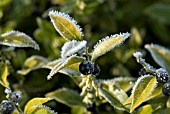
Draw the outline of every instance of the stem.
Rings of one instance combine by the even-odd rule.
[[[144,67],[146,71],[152,74],[155,74],[156,69],[152,66],[144,61],[146,60],[141,57],[138,58],[136,58],[138,63],[139,63]]]
[[[21,109],[18,103],[16,105],[15,103],[17,110],[18,110],[20,114],[24,114],[24,113]]]

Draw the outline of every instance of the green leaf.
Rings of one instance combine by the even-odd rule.
[[[67,57],[74,54],[80,50],[85,47],[87,42],[85,41],[79,41],[74,40],[66,42],[62,48],[61,55],[62,58]]]
[[[34,98],[30,100],[25,106],[24,113],[28,113],[26,112],[33,106],[38,105],[42,105],[44,103],[49,102],[47,101],[52,100],[52,98]]]
[[[57,66],[59,66],[64,63],[64,59],[58,58],[60,59],[57,59],[51,62],[49,62],[41,67],[45,68],[52,69]]]
[[[162,23],[170,24],[170,11],[169,13],[170,9],[170,4],[165,3],[163,4],[164,3],[160,3],[158,4],[154,4],[150,6],[147,8],[146,7],[145,13],[150,17],[153,19],[155,19]]]
[[[157,84],[156,77],[154,77],[151,75],[144,75],[146,76],[141,76],[137,81],[134,86],[132,92],[132,102],[130,110],[130,112],[134,112],[132,111],[139,106],[139,105],[145,101],[146,101],[146,100],[151,93],[152,93],[155,88]]]
[[[81,31],[82,29],[78,26],[76,21],[67,14],[56,11],[50,11],[49,14],[51,20],[53,24],[53,25],[55,28],[59,33],[59,34],[67,40],[82,40],[82,37],[83,35]]]
[[[86,59],[83,57],[81,57],[74,55],[70,56],[69,58],[65,59],[63,63],[60,65],[56,64],[58,65],[54,66],[54,67],[51,71],[49,75],[48,74],[47,79],[51,79],[54,74],[55,74],[60,70],[71,65],[77,63],[82,62]]]
[[[125,91],[129,91],[127,90],[131,89],[134,84],[135,80],[135,78],[129,77],[120,77],[112,79],[117,83],[119,84],[120,88],[124,90]]]
[[[94,50],[92,54],[92,59],[90,60],[94,61],[100,56],[104,54],[112,49],[117,46],[118,46],[126,40],[130,35],[129,33],[122,33],[124,34],[121,34],[117,35],[119,34],[113,35],[112,34],[109,38],[108,36],[101,40],[94,46]]]
[[[27,59],[24,64],[22,70],[17,71],[17,73],[22,74],[20,75],[25,75],[29,73],[30,71],[35,70],[41,68],[43,68],[41,67],[49,61],[45,58],[41,56],[35,55],[32,56],[28,58]]]
[[[163,85],[159,83],[158,84],[158,85],[148,97],[146,100],[147,101],[154,98],[155,97],[156,97],[162,93],[162,87]]]
[[[71,110],[71,114],[86,114],[87,112],[85,107],[81,107],[77,106],[76,107],[72,107]]]
[[[11,31],[7,32],[3,34],[0,35],[0,43],[1,45],[5,45],[15,47],[31,47],[35,49],[39,50],[39,47],[37,43],[30,37],[24,33],[17,31]]]
[[[140,47],[142,43],[142,39],[140,34],[137,28],[135,27],[134,26],[131,30],[131,36],[129,42],[130,40],[130,46],[134,48],[136,48]]]
[[[150,44],[146,45],[145,44],[145,48],[150,52],[152,56],[155,61],[156,63],[157,61],[157,64],[166,69],[170,75],[170,50],[169,50],[164,47],[154,44],[148,45]]]
[[[76,92],[70,89],[64,88],[60,88],[62,89],[59,89],[55,91],[48,93],[44,96],[49,97],[51,97],[55,99],[57,101],[66,105],[70,107],[77,106],[85,107],[84,106],[86,105],[82,102],[83,98],[82,96],[81,96]]]
[[[125,101],[128,97],[126,93],[120,88],[118,84],[115,84],[117,83],[113,80],[101,80],[100,83],[101,81],[101,86],[99,90],[99,94],[105,98],[112,106],[118,109],[125,110],[127,110],[125,106],[124,108],[123,102],[125,102]]]
[[[76,64],[73,64],[58,71],[58,72],[62,73],[71,77],[80,76],[81,74],[79,70],[79,63],[74,63]]]
[[[152,114],[152,112],[153,110],[151,105],[146,105],[142,107],[137,114]]]
[[[4,63],[3,67],[0,71],[0,84],[7,88],[9,88],[9,84],[7,80],[7,76],[9,75],[8,67],[7,63]]]
[[[125,110],[125,108],[121,102],[116,98],[116,96],[111,93],[109,93],[111,92],[104,89],[100,88],[99,87],[99,92],[100,96],[104,97],[114,108],[121,110]]]
[[[49,107],[42,105],[33,105],[27,110],[26,114],[58,114],[56,112],[52,111]]]

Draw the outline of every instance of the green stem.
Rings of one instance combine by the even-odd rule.
[[[16,104],[16,107],[20,114],[24,114],[24,113],[21,109],[19,105],[20,104]]]

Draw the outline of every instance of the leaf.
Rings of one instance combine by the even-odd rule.
[[[124,90],[124,91],[128,91],[130,89],[132,89],[130,88],[134,85],[135,79],[136,78],[126,77],[120,77],[112,79],[117,83],[119,84],[120,88]]]
[[[142,107],[137,114],[152,114],[152,112],[153,110],[151,105],[146,105]]]
[[[140,34],[137,28],[135,27],[134,26],[131,30],[131,37],[129,41],[130,41],[130,46],[134,48],[136,48],[140,47],[142,43],[142,39]]]
[[[83,35],[81,31],[82,30],[78,24],[77,26],[77,22],[67,14],[61,12],[55,11],[50,11],[49,14],[51,20],[53,24],[53,25],[55,28],[59,33],[59,34],[67,40],[82,40],[82,37]]]
[[[28,58],[27,59],[24,64],[23,69],[16,72],[22,75],[25,75],[29,73],[30,71],[35,70],[40,68],[49,61],[45,58],[41,56],[35,55],[33,56],[32,56]]]
[[[30,100],[25,106],[24,113],[25,113],[33,106],[38,105],[42,105],[44,103],[49,102],[47,101],[52,100],[52,98],[34,98]]]
[[[58,114],[56,113],[49,108],[49,107],[42,105],[32,105],[28,110],[26,113],[27,114]]]
[[[132,93],[132,104],[130,110],[130,112],[133,112],[134,109],[139,106],[139,105],[145,101],[146,101],[147,97],[152,93],[155,88],[157,84],[156,77],[154,77],[151,75],[144,75],[146,76],[141,76],[136,82],[133,88]]]
[[[99,92],[100,96],[104,97],[114,108],[121,110],[125,110],[125,108],[121,102],[114,96],[108,91],[104,89],[100,88],[99,87]]]
[[[75,55],[70,56],[69,58],[65,59],[65,60],[61,65],[57,65],[55,66],[54,67],[51,71],[49,75],[48,74],[47,79],[51,79],[54,74],[55,74],[60,70],[66,67],[76,63],[82,62],[86,59],[83,57],[79,57]]]
[[[151,45],[147,44],[149,45],[145,45],[145,47],[151,54],[156,63],[167,70],[167,71],[170,76],[170,50],[169,50],[164,47],[154,44],[149,44]]]
[[[60,58],[51,62],[49,62],[45,65],[41,66],[44,68],[52,69],[57,66],[61,65],[64,61],[65,60]]]
[[[14,30],[10,31],[0,35],[0,43],[1,45],[5,45],[15,47],[31,47],[37,50],[39,50],[39,47],[37,43],[33,40],[32,39],[32,38],[24,33],[17,31],[12,31]]]
[[[71,114],[87,114],[86,108],[85,107],[81,107],[77,106],[76,107],[72,107],[71,112]]]
[[[125,102],[125,101],[128,97],[126,93],[119,87],[114,80],[102,80],[100,81],[101,83],[101,88],[99,90],[99,94],[105,98],[112,106],[118,109],[125,110],[127,110],[125,106],[124,108],[123,102]]]
[[[170,9],[170,4],[164,3],[160,3],[158,4],[154,4],[150,6],[147,8],[146,7],[145,13],[150,17],[153,19],[155,19],[162,23],[169,24],[170,24],[170,11],[169,13]]]
[[[162,87],[163,85],[159,83],[158,84],[158,85],[153,91],[147,98],[146,101],[147,101],[154,98],[155,97],[156,97],[162,93]]]
[[[1,75],[0,80],[0,84],[7,88],[9,88],[9,84],[7,80],[7,76],[9,75],[8,67],[7,63],[4,63],[3,67],[0,71],[0,77]]]
[[[71,77],[80,76],[81,74],[79,70],[79,63],[74,63],[76,64],[73,64],[58,71],[58,72],[62,73]]]
[[[64,88],[60,88],[62,89],[59,89],[55,91],[48,93],[44,96],[49,97],[51,97],[55,99],[57,101],[66,105],[70,107],[77,106],[85,107],[84,106],[86,105],[82,102],[83,98],[82,96],[81,96],[76,92],[70,89]]]
[[[112,49],[117,46],[118,46],[126,40],[130,35],[129,33],[122,33],[124,34],[121,34],[117,35],[119,34],[113,35],[112,34],[109,38],[108,36],[99,41],[94,47],[94,50],[92,54],[92,59],[90,60],[94,61],[100,56],[104,54]]]
[[[71,55],[72,55],[80,50],[85,47],[87,42],[85,41],[79,41],[74,40],[66,42],[62,48],[61,55],[62,58],[67,57]]]

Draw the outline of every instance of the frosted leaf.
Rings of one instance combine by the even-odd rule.
[[[12,31],[14,30],[10,31],[0,35],[0,44],[3,45],[11,46],[16,47],[31,47],[35,49],[39,50],[39,47],[37,43],[29,36],[24,33],[17,31]]]
[[[52,109],[44,105],[38,104],[34,104],[36,105],[32,105],[27,111],[26,114],[32,114],[36,112],[36,114],[58,114],[52,110],[50,110]]]
[[[61,65],[64,61],[64,59],[59,58],[59,59],[49,62],[45,65],[41,67],[44,68],[53,69],[55,67]]]
[[[138,58],[142,57],[142,53],[140,52],[137,52],[133,53],[133,56],[137,58]]]
[[[143,75],[145,76],[141,76],[140,79],[139,77],[135,84],[132,90],[131,97],[132,95],[132,102],[130,110],[130,112],[134,112],[132,111],[139,106],[141,104],[146,101],[148,97],[153,91],[157,85],[156,77],[155,77],[151,75]]]
[[[32,106],[37,105],[42,105],[42,104],[47,102],[53,99],[51,98],[34,98],[29,101],[28,102],[25,106],[24,110],[24,114],[28,113],[27,112]]]
[[[24,63],[22,70],[19,70],[16,72],[22,75],[25,75],[29,73],[30,71],[40,69],[38,68],[43,68],[41,67],[49,61],[45,58],[41,56],[35,55],[32,56],[28,58],[27,59]]]
[[[145,46],[145,47],[151,54],[156,63],[167,70],[167,71],[170,76],[170,50],[162,46],[155,44],[149,44],[151,45],[148,44],[146,45]]]
[[[82,40],[83,33],[81,32],[82,30],[78,24],[77,26],[77,22],[67,14],[61,12],[55,11],[50,11],[49,14],[51,20],[53,24],[53,25],[55,28],[59,33],[59,34],[67,40]]]
[[[55,91],[48,93],[44,96],[49,97],[51,97],[57,101],[66,105],[70,107],[79,106],[83,107],[86,105],[82,102],[83,98],[82,95],[81,97],[79,93],[71,89],[66,88],[62,88],[60,89],[59,89]]]
[[[133,86],[136,79],[131,77],[120,77],[112,79],[117,83],[119,84],[120,88],[121,88],[125,91],[129,91],[127,90],[131,89],[132,85]]]
[[[62,73],[71,77],[80,76],[81,74],[79,70],[79,63],[74,63],[76,64],[73,64],[58,71],[58,72]]]
[[[80,57],[75,55],[74,55],[70,56],[70,57],[65,59],[63,63],[60,65],[58,65],[54,66],[54,67],[50,72],[50,73],[47,77],[48,80],[52,78],[53,75],[57,73],[57,72],[63,68],[64,68],[71,65],[77,63],[82,62],[86,59],[84,57]]]
[[[100,56],[104,54],[112,49],[117,46],[118,46],[124,42],[122,41],[124,41],[131,35],[128,33],[123,33],[121,34],[110,35],[112,36],[108,37],[108,36],[102,39],[103,40],[99,40],[99,42],[94,46],[94,50],[92,54],[92,58],[91,60],[93,61],[99,57]]]
[[[61,55],[62,58],[67,57],[71,55],[72,55],[80,50],[85,47],[87,42],[85,41],[79,41],[74,40],[66,42],[62,48]]]

